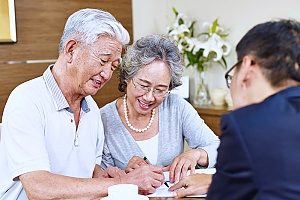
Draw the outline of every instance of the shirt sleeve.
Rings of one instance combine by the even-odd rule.
[[[101,168],[104,169],[105,169],[110,166],[115,166],[115,164],[110,152],[108,147],[106,143],[104,143],[103,153],[102,158]]]
[[[186,140],[190,148],[200,148],[206,151],[208,155],[208,168],[212,167],[216,164],[217,150],[218,147],[220,143],[219,139],[214,133],[205,123],[203,119],[199,116],[198,112],[194,109],[192,105],[187,102],[183,102],[182,117],[182,121],[183,133]]]
[[[99,120],[98,118],[99,124],[99,129],[98,134],[99,132],[98,136],[96,156],[96,165],[97,163],[100,167],[101,165],[103,154],[104,138],[105,138],[104,133],[103,123],[102,122],[100,112],[99,113]]]
[[[45,143],[43,112],[36,101],[31,97],[22,91],[16,90],[10,96],[8,100],[4,111],[3,118],[2,140],[4,147],[7,151],[8,169],[10,175],[12,179],[17,179],[21,175],[28,172],[40,170],[50,171],[50,165]]]

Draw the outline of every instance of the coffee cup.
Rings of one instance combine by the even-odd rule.
[[[146,196],[140,195],[138,193],[138,186],[133,184],[119,184],[111,186],[108,189],[108,196],[102,199],[105,200],[121,200],[119,199],[126,200],[146,200],[150,199]]]

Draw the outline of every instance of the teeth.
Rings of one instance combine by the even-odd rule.
[[[97,80],[95,80],[93,81],[97,84],[101,84],[101,81]]]
[[[144,103],[140,101],[141,107],[148,108],[149,108],[149,104]]]

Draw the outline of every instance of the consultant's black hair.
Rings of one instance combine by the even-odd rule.
[[[289,20],[284,19],[277,21],[271,21],[260,24],[257,25],[247,32],[245,36],[241,39],[236,48],[236,51],[238,56],[238,60],[242,60],[245,55],[252,55],[254,58],[254,62],[260,66],[264,75],[271,85],[275,87],[281,86],[288,80],[300,81],[300,23],[294,20]]]

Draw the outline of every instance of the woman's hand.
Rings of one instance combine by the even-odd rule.
[[[212,179],[212,175],[210,174],[195,174],[185,177],[177,183],[170,187],[169,190],[170,191],[178,190],[176,192],[176,198],[179,198],[190,195],[197,195],[206,194],[211,183]]]
[[[157,188],[163,184],[164,178],[162,167],[152,165],[148,164],[144,164],[139,167],[126,174],[126,175],[121,177],[121,182],[124,183],[129,183],[137,185],[139,188],[139,193],[145,195],[155,192],[156,188]]]
[[[146,161],[142,158],[137,156],[133,156],[128,162],[128,164],[126,168],[125,167],[125,172],[128,173],[142,166],[143,165],[151,164],[146,162],[148,161]]]
[[[179,155],[175,158],[170,166],[170,174],[169,178],[171,183],[175,182],[176,183],[181,179],[187,175],[187,172],[190,168],[190,174],[194,174],[196,165],[199,164],[202,166],[207,166],[208,164],[208,157],[206,152],[202,149],[191,149]]]

